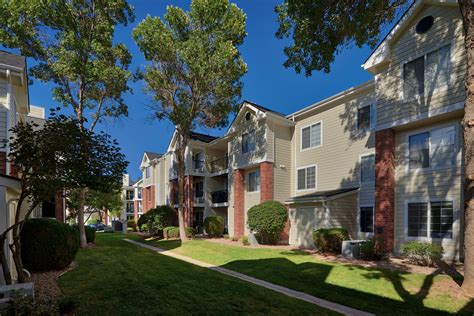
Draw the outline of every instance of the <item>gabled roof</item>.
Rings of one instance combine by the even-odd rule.
[[[145,151],[144,154],[145,155],[147,156],[150,161],[156,159],[158,159],[162,157],[162,154],[158,153]]]
[[[209,143],[218,138],[218,137],[213,136],[191,131],[190,134],[190,139],[207,143]]]
[[[280,112],[272,110],[268,108],[257,104],[251,101],[246,100],[245,99],[241,105],[241,108],[243,104],[246,103],[250,104],[263,112],[270,112],[277,115],[281,116],[285,118],[286,116],[286,115]]]
[[[26,58],[23,56],[17,55],[6,51],[0,50],[0,66],[3,64],[11,67],[18,68],[22,70],[25,69],[26,63]]]
[[[390,43],[398,38],[399,36],[413,20],[424,7],[428,5],[435,5],[456,6],[458,5],[456,0],[415,0],[393,27],[373,51],[362,65],[362,67],[370,72],[375,73],[375,69],[388,61],[390,54]]]

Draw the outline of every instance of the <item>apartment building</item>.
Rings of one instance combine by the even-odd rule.
[[[165,204],[160,198],[159,192],[164,190],[160,187],[164,180],[160,181],[161,172],[159,172],[160,166],[159,161],[162,156],[161,154],[152,152],[144,152],[141,163],[140,168],[142,175],[142,200],[143,212],[147,213],[146,212],[151,209],[158,205]]]
[[[123,206],[121,214],[121,219],[124,221],[132,220],[137,221],[139,217],[143,214],[142,195],[142,186],[144,180],[140,179],[136,182],[131,180],[129,174],[124,174],[123,179],[122,194]]]
[[[226,220],[226,231],[233,236],[252,235],[246,224],[248,209],[264,200],[277,200],[288,206],[289,222],[281,239],[295,246],[312,247],[312,231],[325,227],[345,227],[353,239],[364,239],[375,235],[383,238],[391,252],[399,253],[403,244],[411,240],[425,241],[442,244],[447,258],[457,259],[462,257],[463,208],[462,197],[462,139],[461,122],[465,97],[464,81],[466,70],[461,17],[456,1],[416,1],[361,67],[375,76],[367,82],[339,93],[288,115],[282,114],[246,100],[224,136],[218,138],[197,133],[193,134],[186,152],[186,173],[185,196],[186,224],[201,230],[203,219],[210,215],[222,215]],[[159,158],[160,169],[159,189],[166,198],[161,201],[176,206],[176,174],[174,154],[175,133],[165,154]]]

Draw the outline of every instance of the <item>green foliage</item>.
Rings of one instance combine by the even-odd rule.
[[[175,214],[174,210],[170,206],[166,205],[161,205],[163,206],[158,206],[141,215],[137,222],[138,227],[142,232],[146,232],[150,233],[154,235],[161,235],[164,228],[174,223]]]
[[[179,227],[174,226],[164,227],[163,232],[164,238],[168,239],[173,238],[180,238]],[[188,238],[193,238],[196,233],[195,229],[191,227],[186,227],[185,230],[186,230],[186,234]]]
[[[53,302],[49,300],[40,300],[28,295],[23,294],[20,292],[14,295],[8,302],[9,311],[11,315],[21,315],[38,316],[55,315],[59,315],[58,305]]]
[[[260,243],[267,244],[267,243],[272,244],[278,241],[288,219],[288,213],[284,205],[276,201],[266,201],[249,209],[247,215],[247,223],[250,229],[254,232],[256,237]]]
[[[287,59],[284,63],[284,67],[293,67],[299,74],[303,69],[309,77],[313,71],[323,71],[328,73],[336,55],[343,49],[355,44],[358,48],[367,45],[373,48],[379,41],[380,32],[403,12],[412,1],[403,0],[399,1],[381,0],[359,1],[310,0],[305,1],[297,0],[286,0],[274,9],[278,15],[279,27],[275,37],[280,38],[291,37],[293,41],[292,45],[285,47],[284,51]]]
[[[241,240],[242,245],[246,246],[250,245],[250,243],[247,235],[243,235],[240,240]]]
[[[383,259],[387,254],[385,244],[385,240],[384,242],[383,238],[378,237],[374,237],[369,239],[365,242],[361,244],[360,251],[360,255],[362,259],[369,260],[373,260],[377,261]]]
[[[230,235],[229,234],[225,234],[224,233],[223,238],[229,240],[230,239]]]
[[[131,229],[132,231],[137,232],[137,222],[136,224],[135,220],[127,220],[127,228]]]
[[[325,252],[332,252],[340,254],[341,253],[342,243],[343,240],[349,240],[349,235],[347,230],[343,228],[330,228],[328,229],[318,229],[313,232],[313,240],[315,245],[320,251]]]
[[[85,226],[86,239],[87,243],[93,243],[95,242],[96,230],[95,228],[89,226]],[[77,232],[79,235],[79,230],[78,225],[73,225],[74,228]]]
[[[30,219],[25,222],[21,231],[22,259],[25,268],[31,271],[45,271],[62,269],[68,266],[74,259],[79,247],[79,237],[76,229],[66,224],[61,223],[53,219],[39,218]]]
[[[444,251],[441,245],[433,243],[424,242],[410,241],[402,246],[402,252],[412,263],[423,266],[429,266],[433,265],[436,261],[442,259]]]
[[[74,298],[70,297],[61,297],[58,303],[59,314],[62,315],[69,315],[74,314],[79,305],[77,301]]]
[[[209,216],[205,218],[204,223],[205,230],[207,234],[211,237],[221,237],[224,231],[224,218],[221,216]]]

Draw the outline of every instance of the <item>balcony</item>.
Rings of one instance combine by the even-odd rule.
[[[211,161],[210,163],[210,167],[212,176],[224,174],[228,172],[228,156],[227,156]]]
[[[193,159],[193,171],[194,173],[203,174],[205,171],[205,161],[203,160],[197,160]]]
[[[205,202],[205,200],[204,196],[194,196],[193,202],[194,206],[199,207],[203,207]]]
[[[219,190],[221,191],[216,191],[211,193],[212,207],[224,207],[228,206],[228,190]]]

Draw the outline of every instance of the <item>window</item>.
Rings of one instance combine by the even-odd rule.
[[[138,199],[141,199],[142,197],[142,189],[140,188],[138,188],[137,193]]]
[[[431,167],[436,168],[453,166],[455,161],[455,146],[456,130],[454,126],[450,126],[432,130],[432,131],[409,136],[409,169],[427,168]]]
[[[445,86],[449,83],[449,72],[450,50],[450,45],[446,45],[426,55],[413,60],[403,65],[403,91],[405,99],[425,93],[425,91],[429,93],[435,89]]]
[[[134,213],[134,206],[133,202],[127,202],[126,205],[126,213]]]
[[[362,183],[371,182],[375,181],[375,155],[368,155],[366,156],[362,156],[360,162],[361,167],[360,172],[361,172],[360,177]]]
[[[127,190],[126,193],[126,199],[129,200],[133,200],[134,198],[134,192],[130,190]]]
[[[370,207],[360,207],[360,211],[359,226],[360,232],[371,233],[373,233],[374,225],[374,209],[371,205]]]
[[[151,174],[151,167],[149,166],[148,165],[145,169],[145,178],[150,178]]]
[[[204,182],[199,182],[195,183],[195,197],[203,197],[204,193]]]
[[[260,191],[260,172],[261,171],[257,170],[254,172],[250,172],[248,175],[248,191],[251,192],[255,192]]]
[[[375,113],[376,109],[375,104],[371,104],[360,108],[358,109],[357,118],[358,130],[365,131],[365,130],[374,129],[376,120]]]
[[[255,132],[254,130],[247,133],[243,133],[242,136],[242,152],[243,154],[254,151],[255,149]]]
[[[453,201],[436,201],[438,202],[422,203],[408,203],[408,237],[420,237],[441,238],[452,238],[453,230]]]
[[[304,168],[297,170],[297,189],[299,190],[312,189],[316,188],[316,166],[313,166]]]
[[[301,148],[302,150],[311,148],[315,148],[321,146],[322,143],[321,122],[312,125],[304,128],[302,128],[301,133],[302,133],[301,138]]]

